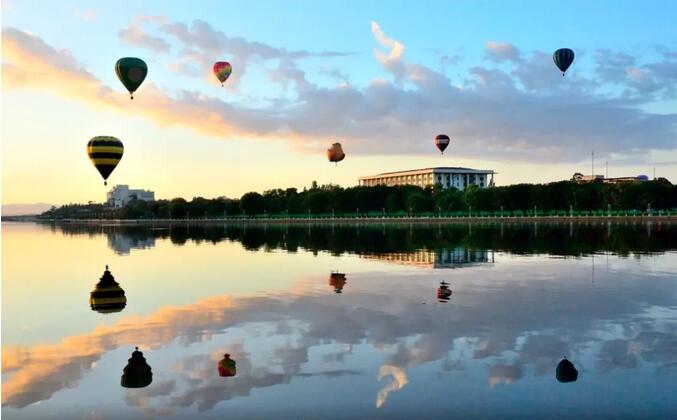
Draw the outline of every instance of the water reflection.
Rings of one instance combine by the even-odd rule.
[[[224,240],[240,242],[245,249],[253,251],[263,249],[267,251],[278,249],[293,252],[303,249],[314,252],[327,251],[335,255],[347,253],[369,256],[397,256],[404,262],[404,256],[421,251],[431,251],[431,254],[421,254],[418,258],[439,268],[470,263],[485,263],[493,261],[493,252],[507,252],[517,254],[544,254],[570,256],[578,256],[601,252],[624,255],[662,252],[677,249],[677,225],[671,222],[655,223],[593,223],[582,223],[502,224],[494,223],[472,225],[417,225],[415,229],[396,225],[341,225],[297,226],[281,225],[261,226],[205,224],[195,225],[170,225],[161,227],[139,226],[110,226],[75,224],[52,225],[52,229],[75,235],[106,235],[110,247],[120,254],[134,248],[153,248],[156,239],[169,239],[173,244],[182,245],[189,241],[217,243]]]
[[[452,293],[451,289],[449,289],[449,284],[444,281],[443,280],[437,290],[437,297],[438,301],[443,303],[449,301],[452,294]]]
[[[329,285],[334,288],[334,292],[338,294],[342,293],[342,291],[346,283],[346,275],[343,273],[335,272],[331,272],[329,279]]]
[[[557,364],[556,373],[556,377],[558,381],[563,383],[574,382],[578,379],[578,372],[574,366],[570,361],[565,358]]]
[[[107,264],[105,270],[99,282],[96,285],[94,290],[90,294],[90,306],[92,310],[101,313],[112,313],[121,311],[125,308],[127,300],[124,291],[115,280],[108,268]]]
[[[134,230],[130,232],[109,232],[107,235],[108,246],[120,255],[129,255],[132,249],[149,249],[155,247],[155,236],[144,234],[140,232],[136,236]]]
[[[128,363],[124,369],[121,379],[121,386],[127,388],[142,388],[146,387],[152,383],[152,372],[151,368],[147,363],[141,351],[136,347],[132,354],[130,359],[128,359]]]
[[[255,296],[250,298],[212,297],[188,306],[162,309],[144,318],[124,320],[107,327],[100,327],[86,335],[68,337],[58,344],[27,347],[3,346],[3,371],[12,374],[3,384],[3,404],[20,407],[51,397],[56,391],[75,384],[107,351],[136,342],[152,348],[167,346],[178,338],[184,345],[209,341],[231,328],[248,325],[256,336],[268,337],[260,351],[268,358],[267,368],[252,367],[243,355],[243,379],[234,395],[248,395],[251,388],[286,383],[295,377],[304,377],[303,366],[308,363],[310,350],[330,341],[351,346],[363,343],[389,350],[378,377],[392,379],[378,399],[383,404],[389,393],[402,388],[408,382],[406,370],[435,361],[445,361],[458,345],[469,355],[452,368],[461,369],[472,360],[490,360],[510,354],[515,354],[514,362],[492,364],[488,370],[490,384],[510,383],[523,377],[523,365],[532,365],[535,375],[549,374],[563,350],[567,353],[595,350],[591,357],[598,359],[597,370],[628,369],[634,365],[607,363],[631,351],[636,363],[641,359],[659,369],[667,369],[677,364],[677,333],[671,321],[645,323],[646,307],[670,305],[677,288],[672,279],[654,279],[652,287],[642,287],[642,293],[631,292],[638,279],[624,276],[615,287],[604,292],[604,299],[586,289],[566,288],[555,294],[543,287],[523,285],[520,293],[516,295],[510,282],[493,284],[492,291],[470,290],[464,294],[463,308],[450,318],[441,318],[403,289],[397,294],[379,292],[381,283],[342,303],[317,295]],[[212,407],[224,396],[206,376],[187,390],[174,389],[174,401],[192,401],[203,407]],[[321,375],[354,374],[354,371],[328,370]],[[615,338],[613,331],[622,324],[624,339]],[[186,368],[186,381],[193,377],[190,369]],[[600,324],[601,320],[614,320],[612,324]],[[350,353],[350,347],[345,347],[340,354]],[[279,340],[280,337],[297,337],[292,340]]]
[[[459,246],[453,249],[439,248],[435,250],[427,250],[423,249],[406,253],[401,252],[395,253],[387,253],[366,255],[362,255],[363,258],[389,262],[391,263],[429,268],[441,269],[446,268],[460,268],[493,263],[495,262],[494,251],[490,250],[472,250],[463,246]]]
[[[664,390],[674,389],[677,363],[677,281],[677,254],[671,252],[637,260],[610,256],[610,270],[600,270],[594,284],[590,282],[590,259],[528,257],[498,254],[494,263],[469,264],[462,270],[409,269],[395,265],[380,266],[361,258],[341,258],[340,265],[329,265],[340,259],[325,255],[251,252],[223,243],[209,254],[214,266],[224,266],[223,251],[262,273],[273,272],[281,287],[272,291],[234,293],[235,281],[249,281],[252,277],[235,269],[231,280],[217,276],[219,289],[177,305],[164,302],[142,313],[130,306],[118,317],[98,317],[80,303],[74,312],[96,318],[96,325],[24,346],[2,340],[2,406],[11,417],[38,418],[41,410],[57,410],[88,403],[89,388],[105,394],[113,387],[120,393],[101,416],[113,418],[166,415],[190,418],[211,409],[213,418],[237,411],[247,418],[299,417],[320,407],[336,416],[379,416],[418,417],[425,410],[437,418],[452,412],[464,417],[520,416],[518,409],[531,410],[521,417],[597,416],[629,417],[642,412],[644,402],[656,397],[651,413],[658,417],[677,410],[677,403]],[[132,266],[155,276],[133,274],[135,281],[122,281],[131,294],[142,297],[141,290],[169,293],[157,287],[166,280],[168,255],[186,257],[170,267],[192,281],[174,283],[179,294],[202,288],[212,262],[194,258],[206,249],[190,243],[183,247],[163,246],[125,257],[127,263],[114,270],[123,278],[133,277],[120,271]],[[473,248],[480,226],[456,248],[445,246],[444,227],[441,236],[408,244],[439,249]],[[117,384],[121,363],[134,346],[152,350],[153,373],[140,352],[133,352],[121,381],[122,386],[146,388],[124,391]],[[345,290],[346,274],[332,271],[327,281],[326,268],[339,266],[351,275],[350,290],[337,299],[326,284],[336,292]],[[298,235],[333,250],[338,245],[313,239],[324,234],[305,229]],[[78,290],[91,284],[91,275],[73,263],[74,277],[84,279]],[[645,243],[647,249],[667,251],[675,239],[664,236],[662,246]],[[436,299],[446,303],[453,296],[453,304],[427,306],[437,282]],[[51,308],[31,310],[29,315],[50,318]],[[635,381],[642,384],[630,398],[624,391]],[[574,386],[559,386],[558,382],[576,381],[579,369],[584,378]],[[402,232],[387,230],[381,240],[400,237]],[[94,234],[106,254],[106,236]],[[639,239],[625,249],[642,249],[641,233]],[[609,405],[600,405],[598,390],[602,390]],[[404,237],[417,237],[416,230],[403,230]],[[75,411],[63,418],[81,418],[83,413]],[[476,401],[482,401],[481,411],[471,411]],[[369,227],[361,226],[360,235],[369,236]],[[288,236],[281,248],[294,247]],[[107,268],[103,278],[115,281]],[[612,244],[593,237],[591,243]],[[397,248],[398,241],[380,249]],[[540,226],[538,236],[549,229]],[[663,235],[654,230],[651,239]],[[426,401],[440,402],[427,407]]]
[[[236,364],[235,360],[231,359],[231,355],[229,353],[225,353],[223,359],[219,360],[218,366],[218,370],[219,376],[224,377],[232,377],[236,375]]]

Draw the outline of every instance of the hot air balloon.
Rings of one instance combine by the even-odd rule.
[[[567,48],[559,49],[553,53],[553,59],[557,67],[562,71],[562,75],[564,76],[566,71],[572,63],[574,59],[574,53],[571,49]]]
[[[104,180],[104,185],[107,185],[107,179],[118,164],[123,156],[124,148],[122,142],[117,138],[110,136],[98,136],[91,139],[87,145],[87,152],[90,159],[103,178]]]
[[[327,156],[329,161],[331,162],[335,162],[336,163],[341,161],[345,158],[345,154],[342,149],[342,147],[340,143],[334,143],[327,151]]]
[[[128,364],[123,370],[123,374],[121,378],[121,386],[127,388],[142,388],[152,384],[152,369],[147,363],[145,358],[143,357],[143,353],[138,350],[137,346],[130,359],[128,359]]]
[[[100,280],[96,285],[94,290],[90,294],[90,305],[92,310],[101,313],[108,313],[119,312],[126,307],[126,298],[124,290],[117,283],[106,265],[106,268]]]
[[[133,57],[125,57],[118,60],[115,66],[116,75],[125,87],[130,92],[130,99],[133,99],[133,94],[143,82],[147,74],[148,69],[146,63],[141,59]]]
[[[219,376],[224,377],[232,377],[236,375],[236,362],[230,358],[230,354],[226,353],[223,359],[219,361],[217,366],[218,370]]]
[[[441,302],[445,302],[449,301],[452,294],[452,292],[449,288],[448,284],[444,281],[440,282],[440,286],[437,290],[437,297],[440,303]]]
[[[556,373],[556,377],[559,382],[565,383],[572,382],[576,381],[578,376],[578,372],[572,363],[565,358],[557,364]]]
[[[334,272],[333,271],[330,275],[329,281],[329,285],[333,287],[335,293],[342,293],[342,289],[344,288],[346,281],[346,277],[344,273]]]
[[[450,142],[450,137],[445,134],[440,134],[435,137],[434,142],[437,147],[441,152],[441,154],[443,154],[445,149],[447,148]]]
[[[213,71],[215,75],[221,83],[221,87],[223,84],[229,77],[232,71],[232,65],[228,62],[223,61],[219,61],[213,64]]]

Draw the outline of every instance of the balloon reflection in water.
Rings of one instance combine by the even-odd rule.
[[[143,353],[138,350],[137,346],[130,359],[128,359],[128,364],[123,370],[123,374],[121,378],[121,386],[127,388],[142,388],[151,384],[152,380],[152,372],[151,367],[147,364],[146,360],[143,356]]]
[[[329,285],[333,287],[334,287],[334,292],[337,293],[342,293],[342,290],[346,283],[346,277],[344,273],[334,272],[333,271],[330,275],[329,280]]]
[[[91,309],[100,313],[112,313],[122,311],[126,305],[126,298],[124,290],[117,283],[106,265],[106,268],[100,280],[96,285],[94,290],[90,294],[90,300],[89,300]]]
[[[572,382],[576,381],[578,376],[578,372],[572,363],[565,358],[557,364],[556,373],[556,377],[559,382],[565,383]]]
[[[447,302],[449,301],[452,294],[452,290],[450,289],[449,288],[449,284],[444,281],[442,281],[437,289],[437,299],[441,302]]]
[[[232,377],[236,375],[236,362],[230,358],[230,354],[226,353],[223,359],[218,362],[218,370],[219,376],[224,377]]]

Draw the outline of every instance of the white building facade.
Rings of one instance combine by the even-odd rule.
[[[133,200],[154,201],[154,192],[149,190],[135,189],[130,189],[128,185],[115,185],[107,194],[107,199],[106,201],[108,205],[118,208],[123,207]]]
[[[494,186],[494,176],[496,173],[492,170],[482,170],[466,168],[452,167],[437,167],[421,169],[386,173],[370,176],[359,177],[359,186],[370,186],[385,185],[389,186],[404,185],[414,185],[424,188],[429,186],[434,187],[440,187],[444,189],[452,187],[462,191],[467,187],[471,185],[476,185],[480,188],[490,187]]]

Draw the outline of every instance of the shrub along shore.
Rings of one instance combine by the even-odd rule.
[[[584,218],[618,218],[669,217],[677,215],[677,187],[664,180],[621,184],[579,184],[569,181],[546,184],[522,184],[482,189],[472,186],[463,191],[452,189],[443,190],[410,186],[387,186],[342,188],[334,185],[317,186],[314,181],[311,188],[299,191],[295,188],[269,190],[263,193],[249,192],[238,199],[222,197],[211,199],[196,197],[189,201],[179,198],[149,202],[136,200],[121,208],[113,208],[103,204],[72,204],[52,209],[40,215],[39,219],[56,220],[92,220],[101,219],[170,221],[183,220],[257,220],[278,221],[301,220],[415,220],[424,219],[459,220],[463,219]]]

